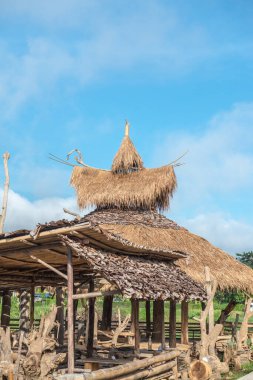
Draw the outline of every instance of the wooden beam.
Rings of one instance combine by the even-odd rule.
[[[169,344],[170,348],[175,348],[176,346],[176,302],[175,300],[171,300],[170,302],[170,306],[169,323]]]
[[[103,309],[101,326],[101,330],[111,330],[112,309],[113,303],[113,295],[106,295],[108,296],[104,296],[103,305]]]
[[[10,320],[11,302],[11,291],[7,289],[3,290],[2,302],[1,321],[1,328],[2,326],[5,330],[9,325]]]
[[[151,315],[150,302],[149,300],[145,302],[146,319],[146,337],[149,338],[151,333]]]
[[[56,287],[56,302],[57,310],[56,321],[58,324],[58,329],[56,329],[56,333],[57,335],[55,337],[59,345],[62,346],[64,343],[64,330],[65,332],[64,323],[64,293],[62,287]],[[58,331],[58,335],[57,333]]]
[[[60,276],[66,280],[68,280],[68,276],[64,274],[49,264],[42,260],[32,255],[30,255],[31,258],[36,261],[42,265],[46,267]],[[71,257],[71,264],[72,262],[72,255]]]
[[[88,327],[88,331],[87,350],[87,358],[89,358],[93,356],[93,347],[94,333],[94,329],[95,309],[95,298],[93,297],[91,298],[89,298],[89,305],[88,316],[89,318],[88,323],[89,323]],[[94,291],[94,279],[92,278],[89,283],[89,293],[93,293]]]
[[[181,343],[183,344],[187,344],[189,343],[188,330],[188,306],[189,304],[184,299],[181,304]]]
[[[73,273],[72,256],[72,252],[71,248],[68,247],[67,256],[67,272],[68,300],[68,373],[73,375],[74,371],[74,321],[73,300],[73,290],[74,284]]]
[[[139,300],[135,299],[131,299],[131,331],[134,335],[134,347],[136,352],[138,352],[140,347],[140,340],[139,321]]]
[[[94,298],[102,296],[111,296],[116,294],[120,294],[122,293],[118,290],[116,290],[114,291],[99,292],[101,291],[96,292],[75,294],[73,296],[74,301],[76,299],[87,299]]]

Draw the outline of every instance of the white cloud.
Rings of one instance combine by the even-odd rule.
[[[11,231],[19,229],[33,229],[37,223],[42,223],[65,218],[66,219],[74,219],[69,215],[63,212],[63,208],[66,208],[72,211],[78,212],[77,209],[76,199],[74,197],[66,198],[54,197],[56,198],[46,198],[34,201],[30,201],[26,198],[17,193],[10,190],[8,204],[6,221],[4,231]],[[2,199],[2,189],[0,195],[0,199]]]
[[[247,224],[243,222],[235,220],[232,218],[221,213],[208,213],[206,214],[201,214],[194,217],[194,218],[182,221],[183,225],[191,231],[205,238],[215,245],[225,250],[230,253],[240,253],[246,251],[253,251],[253,226]]]
[[[244,104],[236,104],[231,110],[221,113],[216,116],[199,132],[195,132],[172,133],[163,138],[163,143],[159,145],[155,151],[156,162],[169,162],[179,156],[182,152],[189,151],[187,155],[181,160],[187,164],[176,169],[178,180],[178,191],[173,202],[173,207],[179,207],[184,208],[201,205],[207,207],[207,199],[226,195],[230,197],[248,189],[253,187],[253,154],[252,150],[253,142],[253,103],[246,103]]]

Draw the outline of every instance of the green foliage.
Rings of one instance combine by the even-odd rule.
[[[248,266],[252,268],[253,268],[253,251],[248,251],[250,252],[237,253],[236,256],[239,261]]]

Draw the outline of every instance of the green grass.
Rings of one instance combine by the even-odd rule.
[[[223,376],[223,379],[226,380],[235,380],[239,379],[244,376],[252,372],[253,372],[253,363],[248,363],[244,365],[243,365],[241,370],[236,372],[230,373],[226,375]]]
[[[43,302],[35,302],[35,319],[39,319],[43,315],[47,314],[55,303],[55,298],[43,298]],[[115,297],[113,305],[113,318],[116,318],[117,313],[117,309],[120,308],[121,314],[123,318],[131,312],[131,305],[129,300],[125,300],[120,297]],[[190,302],[189,305],[189,320],[190,322],[194,321],[192,317],[199,317],[201,312],[201,306],[200,302]],[[11,318],[15,319],[19,318],[19,301],[17,297],[13,296],[12,299],[11,314]],[[244,307],[244,304],[238,304],[229,317],[227,321],[234,321],[237,313],[240,315],[240,320],[242,320]],[[216,301],[214,303],[214,308],[215,320],[220,316],[221,310],[226,307],[226,303],[220,303]],[[139,312],[141,321],[145,321],[145,302],[140,302],[140,308]],[[99,315],[101,318],[102,310],[103,300],[101,297],[97,299],[96,304]],[[165,302],[165,320],[168,321],[169,319],[169,302]],[[181,318],[181,311],[180,304],[177,304],[177,321],[180,322]],[[78,310],[81,310],[82,306],[79,300],[78,306]],[[151,316],[152,314],[152,301],[151,303]],[[68,302],[65,300],[65,304]],[[0,311],[1,309],[1,303],[0,305]]]

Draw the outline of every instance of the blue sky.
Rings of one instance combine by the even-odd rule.
[[[131,135],[147,167],[159,166],[174,160],[188,149],[188,153],[183,159],[184,165],[177,168],[178,190],[173,199],[168,216],[232,253],[253,249],[253,204],[252,200],[253,164],[253,2],[248,0],[230,1],[158,1],[60,0],[37,2],[26,0],[0,0],[0,131],[1,151],[10,150],[11,192],[6,229],[34,226],[36,222],[63,217],[62,207],[76,208],[74,192],[69,186],[70,168],[55,163],[48,159],[49,152],[64,157],[72,148],[79,148],[83,153],[85,161],[91,165],[108,168],[122,138],[125,118],[131,123]],[[0,180],[3,185],[3,169]]]

